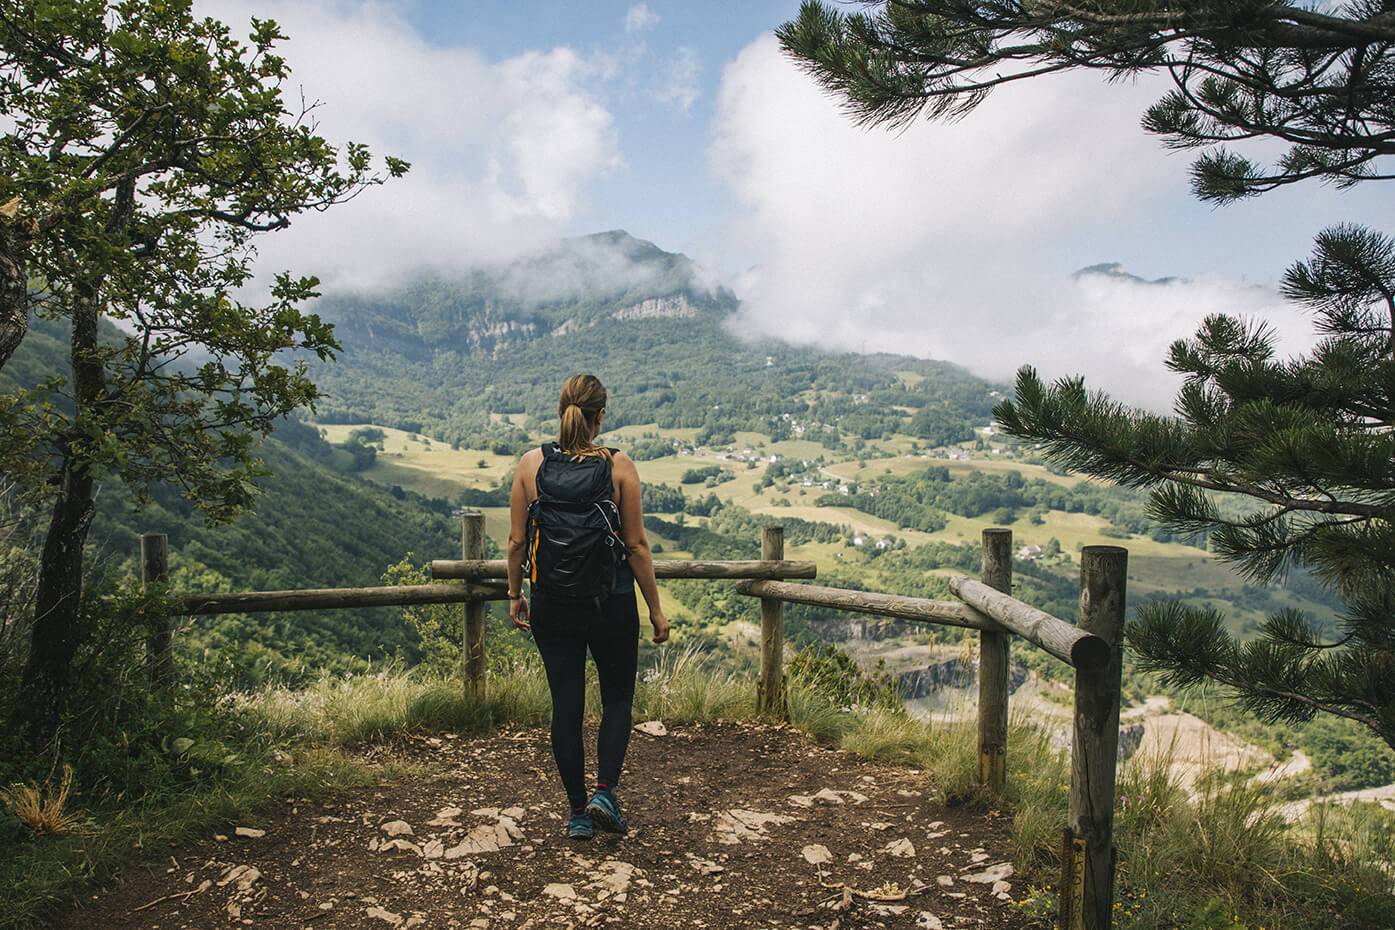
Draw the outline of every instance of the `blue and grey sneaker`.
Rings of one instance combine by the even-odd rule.
[[[595,831],[592,819],[587,811],[571,813],[567,828],[567,836],[572,839],[583,840],[592,839]]]
[[[597,790],[587,804],[586,813],[598,828],[604,831],[623,835],[628,832],[628,824],[613,793],[607,790]]]

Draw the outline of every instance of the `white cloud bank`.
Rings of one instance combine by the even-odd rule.
[[[709,154],[711,169],[741,205],[737,219],[723,232],[725,258],[743,254],[754,267],[738,284],[745,306],[738,325],[749,332],[849,349],[906,353],[954,361],[1004,381],[1022,364],[1033,364],[1048,377],[1079,373],[1126,401],[1157,407],[1168,406],[1178,381],[1161,366],[1166,347],[1211,312],[1262,316],[1278,328],[1290,350],[1306,344],[1308,324],[1271,289],[1215,278],[1153,285],[1099,274],[1072,277],[1073,267],[1054,267],[1043,255],[1060,237],[1086,237],[1106,249],[1088,262],[1107,261],[1111,229],[1148,220],[1156,195],[1184,196],[1183,164],[1137,127],[1138,113],[1159,94],[1155,85],[1107,86],[1089,74],[1037,79],[1000,91],[961,123],[917,123],[902,132],[858,128],[816,84],[784,58],[771,37],[749,45],[724,71]]]
[[[330,285],[369,287],[418,266],[456,267],[505,260],[554,240],[584,205],[591,184],[623,163],[613,117],[589,84],[603,76],[603,65],[562,47],[492,61],[473,49],[429,46],[392,8],[374,3],[325,0],[199,0],[197,12],[219,17],[240,36],[251,16],[275,19],[290,38],[280,49],[293,68],[289,100],[303,87],[306,99],[325,101],[315,115],[330,142],[361,141],[379,155],[390,153],[412,161],[412,172],[345,205],[297,219],[289,230],[262,238],[260,268],[317,274]]]

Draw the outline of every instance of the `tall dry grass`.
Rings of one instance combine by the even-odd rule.
[[[37,836],[66,834],[76,832],[86,824],[86,818],[72,810],[69,803],[72,793],[74,772],[71,766],[65,764],[57,785],[51,780],[42,784],[19,784],[0,789],[0,803],[26,828]]]

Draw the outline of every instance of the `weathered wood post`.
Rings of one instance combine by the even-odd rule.
[[[162,610],[150,619],[147,640],[146,666],[151,686],[157,688],[166,688],[172,683],[174,671],[172,649],[173,618],[168,611]],[[162,585],[168,583],[168,538],[166,534],[142,534],[140,538],[140,568],[143,588],[148,589],[154,585]]]
[[[783,602],[773,598],[760,598],[761,624],[761,662],[757,698],[757,712],[782,717],[786,715],[785,688],[783,665],[784,632],[783,627]],[[762,560],[782,560],[784,556],[783,526],[766,526],[762,532]]]
[[[1008,722],[1010,635],[1005,632],[980,631],[978,724],[979,782],[996,795],[1005,789]],[[1012,533],[1011,529],[991,528],[982,531],[982,583],[1006,594],[1012,594]]]
[[[1070,823],[1064,835],[1059,924],[1060,930],[1107,930],[1111,927],[1115,860],[1113,825],[1118,750],[1123,634],[1128,551],[1117,546],[1088,546],[1081,552],[1081,581],[1078,627],[1101,637],[1111,646],[1105,663],[1077,667],[1069,808]]]
[[[483,698],[486,692],[485,637],[485,602],[480,599],[468,600],[465,605],[462,650],[463,672],[466,692],[470,697]],[[462,560],[482,560],[485,554],[485,528],[484,515],[479,512],[465,512],[462,516]]]

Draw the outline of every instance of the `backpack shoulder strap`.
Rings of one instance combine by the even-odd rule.
[[[613,461],[612,456],[619,450],[607,447],[607,451],[611,454],[604,456],[598,456],[603,462],[603,470],[605,489],[605,499],[613,501],[614,497],[613,488]]]

